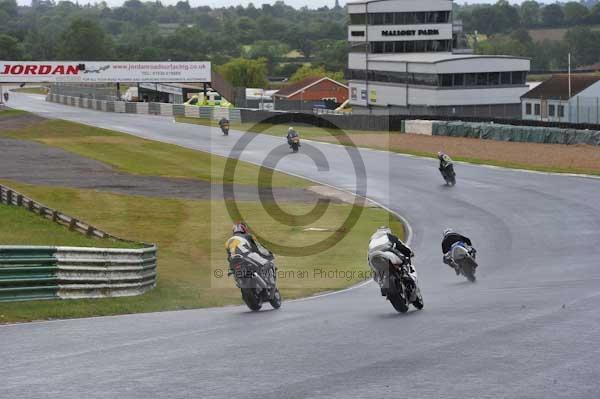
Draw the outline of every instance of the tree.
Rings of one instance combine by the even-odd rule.
[[[253,60],[241,58],[231,60],[217,69],[234,87],[254,87],[261,88],[267,86],[267,71],[266,60],[264,59]]]
[[[520,12],[521,22],[523,26],[528,27],[533,27],[537,26],[540,22],[540,4],[535,1],[524,1],[521,5],[519,10]]]
[[[253,59],[266,59],[268,72],[271,75],[276,65],[289,51],[289,47],[282,43],[274,40],[268,41],[261,41],[257,41],[246,50],[246,57]]]
[[[329,72],[325,70],[322,66],[316,67],[309,65],[304,65],[293,74],[290,79],[290,82],[297,82],[301,80],[305,79],[309,77],[328,77],[334,80],[339,81],[343,81],[343,72]]]
[[[4,34],[0,34],[0,59],[7,60],[17,60],[21,59],[22,55],[22,50],[17,39],[11,36]]]
[[[565,36],[565,40],[572,55],[574,64],[578,66],[590,65],[600,61],[600,32],[596,32],[587,27],[575,27],[567,32]]]
[[[575,25],[583,22],[588,16],[589,12],[588,8],[580,3],[574,2],[569,2],[564,5],[563,9],[564,15],[564,20],[567,25]]]
[[[104,60],[112,58],[112,42],[98,23],[91,19],[79,18],[75,18],[64,31],[61,36],[59,47],[59,57],[63,59],[78,60]]]
[[[542,24],[547,27],[557,27],[561,26],[564,22],[564,14],[562,9],[560,5],[556,4],[551,4],[544,7],[541,14],[542,20]]]

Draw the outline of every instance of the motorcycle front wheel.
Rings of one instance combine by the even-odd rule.
[[[274,309],[278,309],[281,307],[282,301],[281,295],[278,288],[276,288],[275,291],[273,298],[269,301],[271,305]]]
[[[250,310],[255,311],[259,311],[262,306],[262,302],[261,293],[256,290],[257,289],[251,288],[241,288],[242,298]]]

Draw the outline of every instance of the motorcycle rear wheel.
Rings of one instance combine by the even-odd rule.
[[[403,296],[398,293],[389,293],[387,298],[390,302],[394,308],[396,310],[400,313],[406,313],[408,310],[408,305],[406,301]]]
[[[262,306],[262,302],[261,293],[255,289],[251,288],[241,288],[242,298],[250,310],[255,311],[259,311]]]
[[[463,261],[462,269],[463,273],[463,274],[467,279],[467,280],[471,282],[475,282],[476,281],[475,272],[477,265],[476,261],[469,257]]]

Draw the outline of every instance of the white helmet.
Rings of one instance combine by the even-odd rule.
[[[290,132],[294,130],[293,127],[290,126],[288,129],[288,132]]]
[[[391,229],[387,226],[380,226],[379,228],[378,226],[377,232],[384,232],[389,234],[393,234],[392,233]]]

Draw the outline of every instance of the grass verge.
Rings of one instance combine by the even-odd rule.
[[[65,246],[101,247],[112,248],[126,248],[139,247],[133,243],[129,243],[108,239],[104,239],[88,237],[49,220],[31,212],[21,207],[0,204],[0,242],[3,245],[32,245]]]
[[[230,233],[231,220],[222,201],[164,199],[129,196],[86,190],[63,189],[4,182],[8,185],[39,201],[82,219],[116,235],[141,241],[157,243],[159,248],[158,283],[157,288],[143,296],[92,300],[62,300],[0,303],[0,322],[7,322],[108,315],[207,307],[241,303],[240,295],[232,280],[226,277],[215,278],[215,270],[226,271],[224,244]],[[379,225],[388,224],[398,233],[402,233],[402,225],[383,210],[376,208],[365,208],[356,225],[336,245],[319,254],[301,257],[276,256],[279,272],[285,275],[278,280],[285,300],[342,288],[363,280],[366,269],[365,254],[368,237]],[[308,231],[303,228],[273,222],[260,203],[244,202],[240,207],[258,233],[280,244],[298,246],[321,240],[330,232],[320,230],[335,230],[347,216],[351,206],[343,204],[332,204],[322,218],[307,227],[318,227],[319,231]],[[295,214],[307,213],[314,204],[287,204],[283,207],[293,207]],[[2,223],[2,237],[10,236],[11,230]],[[42,236],[36,242],[45,242]]]
[[[106,163],[123,172],[134,174],[181,178],[191,178],[222,184],[226,158],[169,144],[148,140],[117,132],[62,120],[44,120],[35,120],[26,126],[11,130],[0,131],[0,136],[39,142]],[[239,161],[235,175],[235,181],[225,181],[225,183],[247,184],[265,186],[270,186],[269,182],[259,181],[258,176],[259,168],[254,165]],[[273,187],[305,187],[312,185],[305,180],[275,172],[273,176]],[[12,110],[7,114],[0,113],[6,117],[17,116],[27,113],[20,111],[15,114]]]
[[[21,88],[18,88],[10,90],[12,91],[22,93],[35,94],[46,95],[48,92],[48,88],[44,87],[25,87]]]

